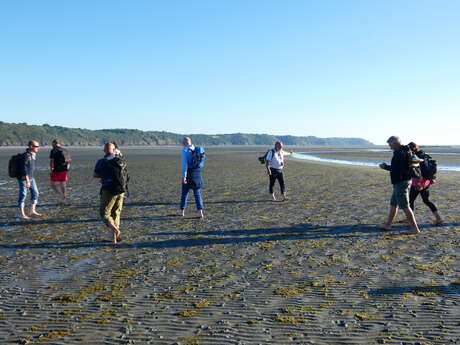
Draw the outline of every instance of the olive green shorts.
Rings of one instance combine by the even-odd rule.
[[[407,209],[409,206],[409,190],[411,182],[409,179],[408,181],[404,181],[393,185],[393,192],[390,203],[393,206],[398,207],[402,209]]]
[[[124,193],[118,195],[114,195],[104,189],[101,189],[100,196],[100,215],[106,225],[108,225],[110,221],[114,223],[117,227],[121,227],[120,226],[121,213],[123,205]]]

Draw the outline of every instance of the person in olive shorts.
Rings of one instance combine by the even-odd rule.
[[[60,205],[64,205],[66,201],[67,195],[67,190],[68,172],[70,168],[71,161],[70,156],[67,150],[62,147],[60,142],[56,138],[52,141],[52,145],[53,149],[50,151],[50,168],[51,172],[50,176],[51,180],[51,186],[58,196]]]
[[[98,160],[95,167],[93,177],[95,178],[99,178],[101,182],[100,199],[100,215],[106,226],[112,230],[112,242],[116,244],[121,241],[120,223],[124,197],[124,193],[118,194],[114,194],[110,191],[110,187],[113,181],[112,170],[111,170],[109,161],[116,158],[115,152],[116,148],[113,142],[109,142],[104,145],[104,152],[105,154],[103,158]]]
[[[399,138],[395,136],[391,136],[387,141],[388,145],[393,151],[393,156],[391,161],[391,165],[382,162],[379,167],[390,172],[391,182],[393,186],[393,192],[390,203],[390,210],[387,222],[379,227],[385,230],[389,230],[399,208],[403,210],[411,227],[410,234],[416,234],[420,232],[413,213],[409,205],[409,188],[411,184],[411,179],[409,161],[410,163],[409,149],[407,146],[403,146]]]

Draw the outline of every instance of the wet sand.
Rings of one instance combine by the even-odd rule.
[[[124,150],[132,174],[131,195],[125,202],[122,221],[123,241],[115,247],[109,241],[110,235],[98,218],[98,182],[91,178],[95,160],[101,156],[96,150],[76,150],[71,152],[75,163],[69,184],[71,205],[59,210],[49,187],[47,169],[49,151],[40,153],[37,180],[41,194],[39,210],[45,215],[33,222],[16,219],[17,186],[14,180],[7,178],[5,168],[0,175],[0,344],[460,344],[460,173],[442,173],[430,192],[446,222],[445,226],[433,227],[429,209],[418,199],[416,213],[422,232],[419,236],[402,234],[409,227],[397,223],[391,231],[380,231],[374,227],[386,219],[391,188],[388,173],[376,168],[344,166],[291,160],[286,161],[285,178],[290,199],[286,202],[271,202],[267,189],[268,179],[257,159],[265,150],[246,148],[209,149],[204,175],[206,186],[203,191],[206,220],[195,219],[194,201],[191,195],[186,219],[176,216],[180,194],[179,153],[172,150]],[[5,167],[12,151],[0,150],[0,164]]]

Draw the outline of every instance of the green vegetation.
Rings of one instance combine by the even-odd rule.
[[[39,125],[29,125],[25,123],[8,123],[0,121],[0,146],[26,145],[30,139],[38,140],[43,145],[49,145],[56,138],[62,141],[65,145],[86,146],[99,145],[110,140],[114,140],[121,145],[176,145],[180,144],[184,135],[162,131],[144,131],[133,129],[110,129],[92,130],[77,128],[69,128],[58,126],[51,126],[47,124]],[[281,140],[287,145],[334,145],[338,146],[347,145],[373,145],[368,141],[358,138],[320,138],[312,136],[278,136],[263,134],[250,134],[236,133],[215,135],[193,134],[194,142],[203,145],[271,145],[277,140]]]

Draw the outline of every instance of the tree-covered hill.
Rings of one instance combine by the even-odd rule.
[[[29,125],[25,123],[8,123],[0,121],[0,146],[11,146],[26,145],[30,139],[38,140],[43,145],[49,145],[53,139],[57,138],[66,145],[87,146],[100,145],[109,140],[113,140],[122,145],[176,145],[181,143],[184,134],[179,134],[161,131],[145,131],[129,129],[110,129],[92,130],[77,128],[69,128],[58,126],[51,126],[47,124],[39,125]],[[234,134],[206,135],[202,134],[187,134],[193,138],[194,142],[203,145],[271,145],[277,140],[281,140],[287,145],[324,145],[347,146],[359,145],[363,146],[374,145],[370,142],[360,138],[320,138],[312,136],[279,136],[263,134],[252,134],[236,133]]]

